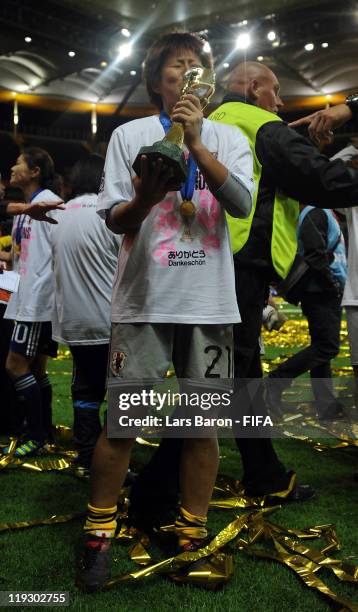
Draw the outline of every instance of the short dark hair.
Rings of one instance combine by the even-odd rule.
[[[71,197],[75,197],[84,194],[94,193],[98,194],[104,165],[104,158],[96,154],[90,154],[78,160],[74,166],[70,175],[70,181],[72,188],[72,192]]]
[[[55,194],[62,198],[64,197],[64,179],[62,175],[58,173],[55,173],[53,181],[53,190]]]
[[[209,68],[213,68],[213,58],[211,52],[204,52],[205,40],[195,33],[183,32],[176,32],[162,35],[149,49],[143,65],[143,75],[145,84],[150,101],[160,110],[164,107],[160,95],[153,90],[158,86],[163,66],[168,57],[179,50],[189,50],[196,54],[200,59],[204,67]]]
[[[55,172],[53,159],[46,150],[38,147],[26,147],[22,153],[30,170],[32,170],[37,166],[40,170],[40,174],[38,180],[40,187],[45,188],[52,189]]]

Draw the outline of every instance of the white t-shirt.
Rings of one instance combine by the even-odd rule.
[[[125,235],[119,257],[112,298],[112,322],[142,322],[204,324],[225,324],[241,322],[236,299],[233,262],[224,210],[209,190],[201,173],[197,171],[196,186],[192,199],[196,207],[196,214],[190,229],[192,241],[182,240],[184,228],[179,209],[182,198],[179,192],[170,192],[163,201],[154,206],[136,234]],[[135,175],[132,165],[141,146],[150,145],[163,138],[165,133],[157,115],[123,124],[113,132],[108,148],[105,166],[104,179],[98,202],[98,212],[102,217],[115,204],[131,201],[134,195],[132,179]],[[209,151],[239,179],[252,195],[254,187],[252,154],[247,140],[237,128],[209,121],[204,119],[201,136],[202,141]]]
[[[347,278],[343,296],[342,305],[347,306],[358,306],[358,206],[345,209],[349,239],[348,244],[348,265]]]
[[[52,239],[55,279],[55,307],[52,323],[53,339],[71,345],[91,345],[108,343],[110,334],[110,307],[113,281],[122,237],[114,235],[106,226],[104,221],[96,214],[97,202],[97,194],[85,194],[70,200],[66,205],[66,209],[58,214],[59,222],[52,230]]]
[[[54,304],[54,278],[52,268],[51,235],[51,225],[46,222],[33,220],[26,215],[16,216],[13,226],[12,234],[13,240],[13,269],[20,274],[20,280],[18,292],[12,294],[5,313],[5,318],[12,319],[19,321],[40,322],[51,321]],[[59,197],[48,189],[44,189],[35,196],[31,203],[45,201],[60,201]],[[22,242],[17,246],[15,238],[20,233]],[[56,216],[56,211],[50,211],[47,216]]]

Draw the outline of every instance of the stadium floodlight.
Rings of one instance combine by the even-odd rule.
[[[125,44],[121,44],[118,49],[118,59],[121,60],[126,58],[130,56],[132,52],[132,45],[129,43],[123,43]]]
[[[251,37],[249,33],[245,32],[238,35],[236,43],[236,48],[239,49],[247,49],[251,44]]]

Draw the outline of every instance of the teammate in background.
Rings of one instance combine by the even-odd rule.
[[[231,385],[231,369],[232,323],[240,321],[236,300],[232,258],[225,217],[225,206],[238,216],[248,216],[252,205],[252,158],[247,140],[236,130],[204,120],[199,101],[193,94],[180,98],[185,71],[193,67],[213,65],[211,54],[204,52],[204,41],[191,33],[177,33],[163,36],[149,50],[145,65],[145,78],[149,95],[160,111],[160,115],[133,121],[117,128],[113,134],[107,152],[103,190],[99,198],[98,210],[112,231],[125,234],[120,254],[112,299],[112,328],[110,350],[109,397],[112,390],[118,393],[142,390],[144,381],[149,385],[162,380],[172,359],[178,379],[186,379],[185,390],[190,393],[190,381],[201,380],[203,390],[229,389]],[[77,581],[82,588],[89,590],[100,588],[110,576],[110,544],[115,532],[118,493],[127,473],[133,438],[107,438],[103,431],[97,444],[91,471],[91,500],[84,529],[86,536]],[[218,446],[215,438],[186,438],[184,442],[180,468],[181,482],[181,507],[175,525],[180,551],[192,551],[201,546],[207,535],[206,516],[218,468]],[[173,191],[172,173],[160,158],[153,168],[145,156],[141,157],[141,178],[135,177],[131,167],[141,147],[162,139],[172,120],[183,123],[186,151],[191,157],[189,178],[180,191]],[[188,237],[182,205],[184,200],[193,202],[195,213]],[[180,251],[186,265],[170,265]],[[205,264],[197,265],[199,255]],[[209,370],[215,377],[205,378]]]
[[[344,212],[347,226],[348,238],[348,267],[347,280],[344,291],[342,304],[345,308],[347,321],[348,339],[350,346],[350,357],[353,370],[355,390],[354,391],[354,400],[355,408],[358,409],[358,204],[355,208],[340,209],[340,213]],[[351,144],[334,155],[332,159],[341,159],[351,168],[358,169],[358,149]]]
[[[0,221],[5,221],[8,217],[25,214],[34,219],[40,221],[45,221],[51,224],[57,224],[56,220],[46,214],[48,212],[52,210],[63,210],[62,201],[50,202],[35,202],[31,203],[17,202],[12,202],[3,198],[6,192],[5,187],[0,174]]]
[[[71,174],[72,199],[67,202],[65,213],[61,214],[61,223],[53,229],[52,239],[55,279],[55,304],[53,323],[53,339],[69,346],[73,359],[73,372],[71,388],[74,414],[74,433],[75,447],[78,452],[78,467],[89,469],[95,445],[102,428],[100,423],[99,410],[106,392],[106,376],[110,331],[110,306],[113,282],[121,239],[107,229],[105,223],[96,212],[98,193],[105,159],[97,155],[88,155],[76,163]]]
[[[52,269],[51,230],[50,224],[34,221],[24,213],[16,219],[13,229],[13,269],[20,274],[19,292],[12,294],[4,318],[16,320],[6,364],[6,368],[14,384],[17,400],[22,403],[27,423],[27,430],[23,442],[15,451],[15,457],[22,457],[38,453],[51,434],[52,418],[51,402],[52,398],[52,389],[46,370],[48,356],[57,356],[57,345],[52,339],[51,324],[54,302],[54,278]],[[32,147],[25,150],[18,158],[11,172],[11,184],[22,189],[27,202],[32,206],[39,202],[60,202],[60,198],[51,191],[52,181],[54,174],[54,164],[48,153],[43,149]],[[52,218],[55,213],[51,210],[47,215]],[[8,452],[8,446],[3,452]]]

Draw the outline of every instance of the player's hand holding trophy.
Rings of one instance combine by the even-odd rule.
[[[158,158],[163,159],[163,165],[170,167],[173,171],[173,183],[179,185],[187,180],[188,170],[183,151],[184,141],[184,129],[181,123],[174,122],[166,134],[163,140],[155,142],[152,146],[145,146],[141,148],[133,164],[133,168],[138,176],[140,176],[141,156],[145,155],[151,164],[155,164]],[[215,90],[215,73],[210,69],[199,67],[194,67],[187,71],[184,76],[181,92],[181,97],[187,94],[193,94],[199,98],[202,110],[207,106]]]

